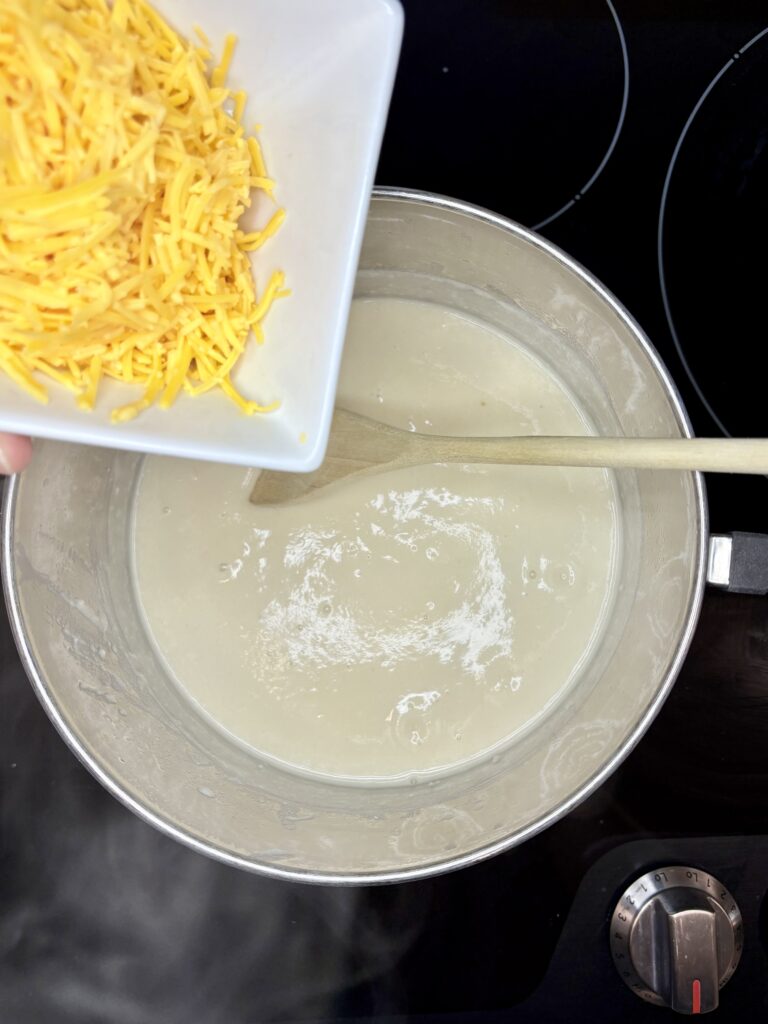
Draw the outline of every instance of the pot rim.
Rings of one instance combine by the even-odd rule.
[[[611,775],[641,739],[668,696],[690,646],[701,609],[706,578],[708,515],[702,474],[693,473],[696,502],[697,550],[695,577],[684,622],[672,660],[652,700],[616,753],[569,797],[540,818],[498,840],[457,856],[399,870],[336,873],[297,869],[248,859],[210,842],[199,839],[179,825],[143,805],[104,769],[68,725],[64,711],[52,694],[34,656],[21,613],[13,552],[19,476],[13,476],[5,484],[2,506],[2,535],[1,542],[3,589],[12,632],[23,667],[43,708],[70,749],[99,782],[142,820],[194,850],[226,864],[267,876],[295,882],[342,885],[364,885],[417,880],[470,866],[517,846],[554,824],[589,796]],[[507,218],[476,205],[434,193],[398,187],[374,187],[371,200],[393,200],[456,212],[506,231],[546,254],[570,271],[603,300],[630,331],[645,352],[669,398],[679,426],[685,438],[694,434],[679,391],[653,345],[632,315],[586,268],[545,238]]]

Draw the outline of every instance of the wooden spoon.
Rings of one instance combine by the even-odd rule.
[[[648,469],[691,470],[759,474],[768,474],[768,439],[717,439],[528,436],[506,437],[455,437],[414,433],[338,408],[334,414],[325,461],[316,471],[306,474],[261,471],[249,499],[256,504],[285,504],[307,497],[345,477],[433,463],[489,463]]]

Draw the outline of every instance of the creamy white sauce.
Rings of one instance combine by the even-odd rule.
[[[302,771],[360,781],[406,779],[416,773],[444,772],[486,755],[530,727],[574,682],[598,641],[610,607],[618,546],[618,514],[610,474],[602,470],[483,466],[426,466],[343,482],[310,502],[284,509],[256,508],[247,501],[254,474],[235,467],[151,457],[145,460],[136,500],[134,525],[137,586],[150,634],[177,682],[218,725],[262,755]],[[408,429],[450,434],[590,433],[584,414],[553,373],[517,344],[481,324],[434,304],[371,298],[353,303],[338,403]]]

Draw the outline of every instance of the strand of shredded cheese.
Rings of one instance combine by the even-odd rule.
[[[143,0],[3,0],[0,9],[0,369],[41,402],[49,398],[40,374],[73,392],[80,408],[92,408],[104,377],[142,388],[141,397],[112,411],[113,421],[124,422],[155,402],[166,409],[182,390],[193,396],[218,387],[247,414],[274,409],[242,398],[230,378],[251,332],[262,342],[262,322],[274,300],[286,294],[283,272],[275,271],[258,298],[247,253],[259,248],[278,229],[286,214],[279,208],[260,232],[241,232],[239,218],[251,204],[251,189],[273,190],[257,139],[247,137],[242,122],[246,95],[224,87],[236,40],[228,35],[220,63],[209,72],[210,44],[199,28],[200,47],[186,42]]]

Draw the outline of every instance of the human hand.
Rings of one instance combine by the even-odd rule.
[[[10,434],[0,433],[0,474],[10,474],[18,472],[26,466],[32,456],[32,446],[28,438]]]

